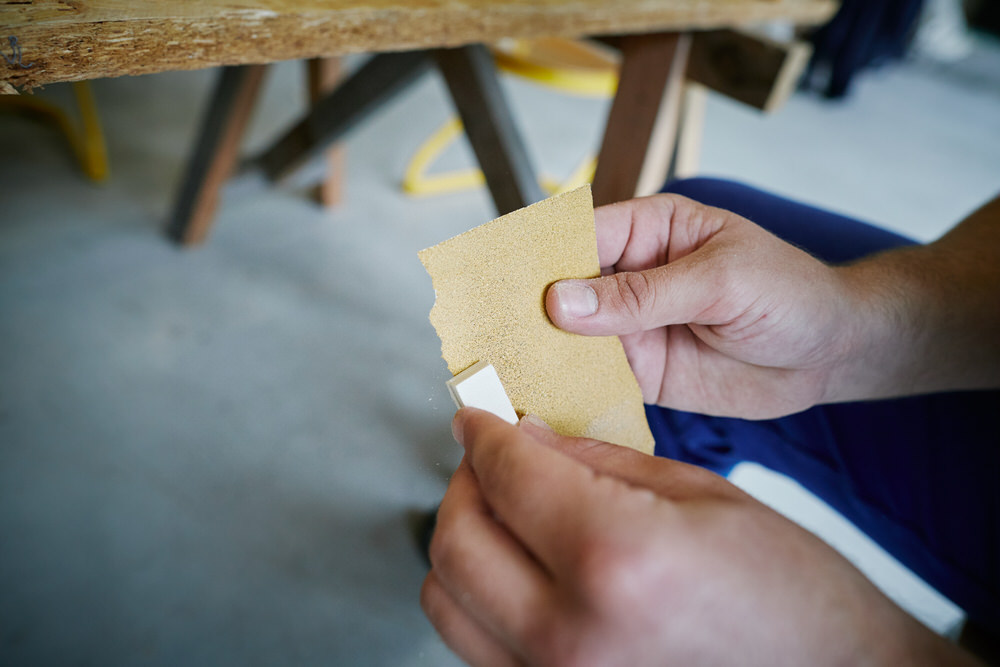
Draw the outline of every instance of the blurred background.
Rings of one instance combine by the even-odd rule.
[[[400,183],[415,152],[453,113],[440,76],[433,72],[347,137],[342,202],[330,209],[313,202],[303,184],[275,188],[251,176],[234,177],[225,190],[210,240],[197,249],[181,250],[161,234],[217,73],[210,70],[93,81],[92,88],[107,143],[110,177],[98,186],[83,176],[64,139],[53,127],[22,113],[0,113],[0,664],[257,664],[448,665],[458,662],[439,641],[417,605],[426,565],[413,537],[413,515],[435,507],[460,456],[448,428],[453,409],[443,383],[449,376],[427,316],[435,295],[415,252],[496,216],[484,187],[422,197],[404,193]],[[1000,189],[1000,54],[995,3],[971,3],[972,29],[953,3],[928,2],[898,40],[869,49],[845,71],[834,56],[816,60],[808,81],[777,114],[767,115],[709,94],[697,173],[728,177],[877,223],[921,240],[931,240]],[[859,565],[884,591],[938,632],[955,633],[962,613],[796,484],[755,466],[739,466],[733,480],[819,534]],[[509,75],[503,80],[538,171],[563,180],[599,146],[608,100],[570,96]],[[270,142],[304,111],[307,97],[301,63],[283,63],[270,71],[243,149],[249,155]],[[434,170],[463,168],[474,162],[464,138],[444,150]],[[71,87],[51,85],[37,95],[72,109]]]

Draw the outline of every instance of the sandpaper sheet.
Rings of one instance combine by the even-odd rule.
[[[429,316],[442,342],[442,355],[454,375],[483,359],[494,365],[516,411],[522,416],[530,412],[539,416],[561,434],[600,439],[652,454],[654,442],[645,418],[641,394],[618,337],[577,336],[560,330],[548,319],[544,304],[546,289],[555,281],[568,278],[592,278],[600,275],[590,187],[584,187],[513,212],[418,253],[432,279],[437,298]]]

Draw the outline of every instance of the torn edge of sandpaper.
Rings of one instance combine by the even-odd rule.
[[[518,415],[536,414],[561,434],[599,439],[652,454],[654,442],[647,423],[640,390],[617,337],[591,337],[565,333],[550,322],[544,307],[545,292],[554,281],[570,278],[592,278],[600,275],[590,187],[586,186],[515,211],[420,252],[418,256],[431,277],[437,297],[429,317],[442,342],[442,355],[453,375],[482,360],[494,365]]]

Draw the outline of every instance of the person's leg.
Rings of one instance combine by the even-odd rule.
[[[703,465],[724,475],[740,461],[753,461],[790,476],[831,505],[929,583],[966,610],[970,617],[995,632],[1000,631],[1000,419],[1000,391],[951,393],[872,402],[820,406],[782,419],[759,421],[709,417],[648,406],[647,414],[656,442],[656,454]],[[855,220],[793,202],[738,184],[711,179],[694,179],[672,183],[666,189],[738,213],[828,262],[844,262],[913,241]]]

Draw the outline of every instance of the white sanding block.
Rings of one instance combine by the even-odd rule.
[[[459,408],[472,407],[488,411],[513,424],[519,422],[516,413],[494,367],[485,361],[480,361],[458,374],[446,383],[453,399]]]

